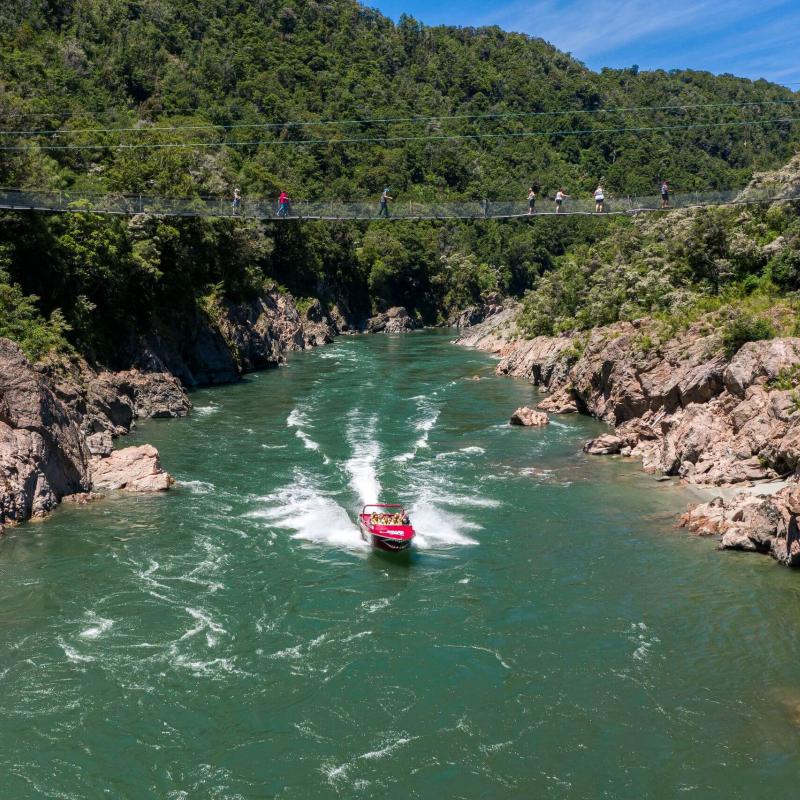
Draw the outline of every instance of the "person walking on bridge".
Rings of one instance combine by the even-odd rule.
[[[390,187],[385,187],[385,188],[381,195],[378,216],[379,217],[389,218],[390,214],[389,215],[388,203],[394,199],[389,195]]]
[[[232,205],[232,214],[236,215],[239,213],[241,205],[241,196],[239,188],[235,188],[233,192]]]
[[[604,213],[604,189],[600,183],[595,190],[594,194],[595,206],[595,213]]]
[[[528,215],[531,215],[535,213],[536,192],[534,186],[530,186],[527,197],[528,203]]]
[[[287,192],[285,190],[280,193],[278,200],[279,204],[277,213],[278,217],[285,218],[288,216],[290,204],[290,199]]]
[[[555,196],[556,213],[562,213],[562,206],[564,199],[571,197],[566,193],[564,188],[562,186],[557,192]]]
[[[661,182],[660,192],[661,194],[661,209],[669,208],[670,203],[669,192],[669,187],[668,182],[665,180]]]

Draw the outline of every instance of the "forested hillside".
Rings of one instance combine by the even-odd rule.
[[[610,194],[653,193],[660,178],[667,178],[676,192],[743,187],[755,170],[777,167],[797,149],[800,126],[793,122],[800,96],[773,84],[693,72],[593,71],[539,39],[487,29],[428,28],[407,17],[398,24],[354,2],[194,0],[10,0],[0,10],[0,184],[16,187],[228,197],[237,185],[246,196],[273,197],[284,188],[295,198],[373,199],[387,186],[400,199],[523,198],[530,183],[549,196],[562,184],[573,195],[588,194],[601,179]],[[273,281],[302,296],[337,302],[355,317],[391,304],[402,303],[431,323],[494,289],[521,295],[576,247],[589,247],[630,223],[591,219],[461,223],[305,224],[232,220],[110,219],[87,215],[47,216],[0,216],[1,332],[23,339],[34,355],[65,341],[98,360],[125,360],[122,344],[161,320],[202,307],[209,296],[247,297]]]

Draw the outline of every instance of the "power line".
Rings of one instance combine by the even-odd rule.
[[[0,136],[25,135],[71,135],[91,133],[156,132],[214,130],[285,128],[342,125],[360,125],[459,120],[469,120],[607,114],[622,113],[737,108],[749,108],[782,105],[797,105],[800,101],[787,99],[743,102],[622,107],[590,109],[569,109],[548,111],[508,112],[422,116],[303,121],[215,124],[143,127],[105,127],[101,128],[0,130]]]
[[[183,148],[181,149],[224,147],[288,146],[300,146],[372,143],[392,143],[422,141],[435,141],[522,138],[553,136],[592,135],[615,133],[628,133],[755,126],[800,122],[800,117],[776,118],[777,119],[710,123],[700,123],[671,126],[654,126],[607,128],[575,130],[558,130],[491,133],[379,137],[365,137],[337,139],[236,141],[226,142],[179,142],[157,143],[65,145],[41,145],[34,143],[26,145],[0,145],[0,151],[24,151],[34,147],[39,150],[54,151],[121,150]]]

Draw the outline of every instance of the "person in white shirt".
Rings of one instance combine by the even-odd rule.
[[[570,197],[566,193],[563,187],[555,194],[556,213],[561,213],[562,209],[563,200]]]
[[[604,190],[602,185],[598,185],[594,192],[595,206],[595,213],[602,213],[604,210]]]

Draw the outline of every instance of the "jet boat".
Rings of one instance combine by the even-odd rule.
[[[374,548],[391,552],[397,552],[409,549],[415,536],[414,529],[403,506],[396,504],[371,504],[363,507],[358,519],[360,532],[363,540],[369,542]]]

